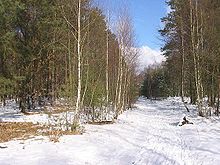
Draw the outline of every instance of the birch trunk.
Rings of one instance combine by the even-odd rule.
[[[123,66],[122,62],[123,60],[123,56],[121,52],[120,58],[119,62],[120,61],[119,69],[120,71],[119,75],[120,73],[119,78],[120,76],[119,83],[119,88],[118,95],[117,106],[118,104],[117,111],[117,116],[118,118],[119,112],[120,112],[122,107],[121,103],[122,95],[122,90],[123,76]],[[122,50],[121,51],[122,53]]]
[[[196,93],[198,109],[198,113],[201,117],[202,116],[204,115],[202,111],[202,94],[201,96],[202,91],[201,86],[202,86],[201,82],[201,78],[199,64],[199,43],[198,38],[199,34],[198,16],[198,4],[197,0],[196,0],[195,13],[193,13],[193,7],[192,0],[190,0],[190,14],[191,32],[191,42],[192,46],[193,62],[194,67],[195,81]],[[195,22],[196,20],[196,24]]]
[[[125,68],[124,81],[123,88],[122,101],[121,112],[119,113],[121,113],[125,110],[126,102],[126,98],[127,90],[129,89],[126,88],[128,83],[127,81],[128,73],[128,68]]]
[[[106,31],[106,106],[105,104],[106,108],[106,114],[109,114],[109,107],[108,109],[109,105],[109,76],[108,72],[109,68],[109,39],[108,28]]]
[[[82,54],[81,49],[81,0],[79,0],[78,3],[78,29],[77,33],[78,31],[77,42],[77,48],[78,64],[78,68],[77,66],[78,74],[78,80],[77,95],[76,106],[75,115],[76,113],[75,119],[77,123],[79,119],[78,117],[78,113],[80,109],[81,95],[81,58]]]
[[[122,52],[121,47],[119,47],[118,66],[117,82],[116,83],[115,98],[115,103],[114,107],[115,113],[115,117],[113,118],[117,119],[118,115],[118,113],[120,105],[120,97],[121,91],[120,93],[121,88],[120,83],[121,85],[121,74],[122,76],[121,71],[121,57],[122,55],[121,50]]]
[[[184,45],[185,47],[184,42],[184,34],[183,21],[181,16],[181,39],[182,55],[182,60],[181,75],[181,98],[185,108],[186,108],[187,112],[189,112],[189,110],[185,103],[184,98],[185,95],[184,88],[185,72],[184,73],[185,67],[185,49]]]

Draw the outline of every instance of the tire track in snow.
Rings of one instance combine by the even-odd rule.
[[[148,126],[153,131],[150,135],[153,140],[149,141],[149,140],[144,143],[148,147],[143,149],[149,150],[151,149],[154,153],[159,153],[160,157],[164,157],[164,160],[162,164],[186,164],[184,161],[184,157],[188,157],[189,160],[189,158],[190,152],[188,147],[185,143],[184,139],[176,132],[176,128],[169,123],[170,119],[166,116],[163,113],[158,105],[152,103],[148,104],[144,103],[146,104],[137,107],[142,111],[145,111],[148,117]],[[138,156],[140,157],[137,163],[143,161],[140,159],[143,159],[142,155]],[[157,154],[155,158],[151,159],[151,161],[156,160],[158,159]],[[163,106],[163,110],[169,107]],[[164,147],[169,148],[169,150],[165,149],[164,148]],[[169,138],[166,134],[168,134]],[[166,152],[169,151],[171,152]]]

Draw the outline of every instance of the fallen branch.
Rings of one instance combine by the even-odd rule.
[[[182,126],[186,124],[194,124],[185,118],[187,117],[183,117],[183,121],[178,125],[181,126]]]

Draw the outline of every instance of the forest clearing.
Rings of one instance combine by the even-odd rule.
[[[201,165],[217,165],[220,161],[220,148],[218,144],[220,140],[220,38],[220,0],[157,0],[153,1],[129,0],[0,0],[0,165],[67,165],[96,165],[100,164],[119,165]]]
[[[100,165],[104,164],[111,165],[126,165],[131,164],[140,165],[144,164],[151,165],[183,165],[187,164],[194,165],[202,164],[209,165],[218,165],[220,160],[220,146],[218,145],[220,134],[220,125],[219,118],[211,117],[208,119],[197,116],[196,107],[189,104],[190,113],[186,112],[183,104],[180,98],[171,98],[161,101],[153,101],[142,98],[141,97],[135,105],[135,109],[124,112],[114,124],[98,125],[85,124],[85,132],[81,135],[65,135],[61,137],[57,143],[51,142],[47,136],[39,136],[24,140],[15,140],[4,143],[0,143],[0,146],[5,148],[0,150],[0,159],[1,165],[26,164],[39,165],[52,165],[56,164],[63,165],[81,165],[85,164],[92,165]],[[22,116],[16,119],[11,118],[14,121],[36,121],[47,122],[46,118],[42,116],[35,116],[33,115],[28,117]],[[178,126],[184,115],[194,124]],[[6,121],[11,121],[6,116]],[[1,114],[1,119],[4,119]]]

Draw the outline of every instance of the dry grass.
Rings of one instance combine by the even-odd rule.
[[[58,114],[69,111],[73,111],[73,110],[70,106],[64,105],[55,105],[53,106],[46,106],[41,109],[42,110],[32,112],[31,110],[30,112],[28,111],[21,114],[23,114],[28,116],[29,115],[34,115],[43,113],[50,114]]]
[[[50,141],[57,142],[59,142],[59,138],[64,135],[78,135],[83,133],[80,131],[71,131],[53,130],[49,130],[48,126],[42,126],[28,122],[0,122],[0,143],[5,142],[7,142],[14,139],[24,140],[29,139],[33,137],[41,135],[46,136],[48,136]]]
[[[43,109],[38,112],[29,112],[21,113],[28,116],[29,115],[34,115],[43,113],[50,114],[58,114],[69,111],[70,110],[66,107],[54,107],[52,108],[54,109],[50,110],[46,107],[43,108]]]
[[[88,122],[88,124],[95,125],[100,125],[113,124],[116,122],[114,121],[97,121],[99,122],[96,121],[94,122]]]
[[[42,126],[37,125],[30,122],[3,122],[1,123],[0,124],[0,142],[6,142],[16,138],[22,139],[26,139],[31,137],[39,135],[39,130],[41,130],[43,129]]]
[[[50,141],[55,142],[53,143],[59,142],[60,137],[64,135],[81,135],[82,133],[83,132],[75,131],[69,131],[55,130],[52,130],[45,132],[44,135],[48,136]]]
[[[52,110],[51,108],[51,110],[46,107],[45,108],[44,112],[47,114],[60,114],[61,113],[70,111],[70,108],[65,106],[56,106],[55,108],[54,106]]]
[[[42,126],[43,125],[34,124],[30,122],[0,122],[0,143],[9,141],[15,139],[28,139],[37,136],[41,135],[49,137],[50,141],[57,142],[58,142],[60,137],[64,135],[78,135],[83,133],[83,131],[79,129],[74,131],[75,130],[64,131],[56,127],[60,127],[58,122],[55,126],[50,125],[46,125]],[[44,113],[48,114],[49,117],[53,115],[58,114],[69,111],[72,111],[71,107],[67,105],[62,105],[57,104],[57,105],[50,107],[45,106],[43,109],[38,112],[26,112],[22,114],[27,115],[34,115]]]
[[[40,114],[42,112],[23,112],[25,113],[21,112],[23,114],[27,116],[32,115]]]

